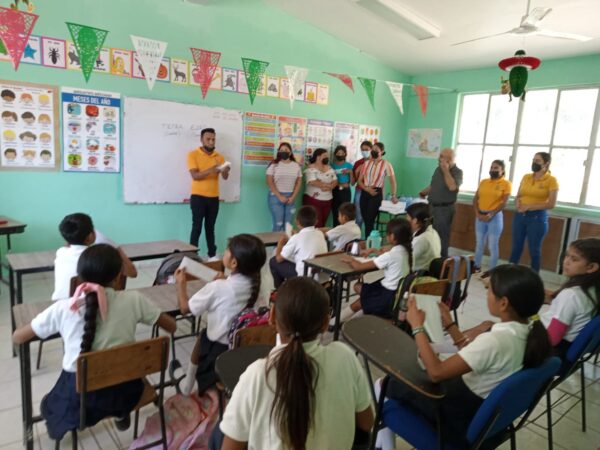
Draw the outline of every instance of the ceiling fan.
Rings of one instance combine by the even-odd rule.
[[[530,11],[530,6],[531,0],[528,0],[526,13],[522,18],[519,26],[508,31],[491,35],[481,37],[457,43],[451,44],[451,46],[461,45],[467,43],[503,35],[522,36],[539,36],[563,39],[574,40],[584,42],[593,39],[592,37],[569,33],[558,32],[541,28],[537,25],[553,10],[551,8],[543,7],[537,7]]]

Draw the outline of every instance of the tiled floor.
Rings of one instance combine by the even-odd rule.
[[[8,288],[2,284],[0,298],[0,335],[5,337],[0,343],[0,449],[22,449],[22,434],[20,392],[20,381],[18,359],[12,357],[10,339],[10,325]],[[578,404],[554,427],[555,449],[600,449],[600,368],[587,363],[586,370],[588,431],[581,432],[581,410]],[[37,372],[34,366],[37,355],[37,344],[32,346],[33,394],[34,410],[37,414],[41,397],[50,390],[57,378],[61,366],[62,348],[59,339],[45,343],[41,368]],[[132,440],[132,431],[118,432],[108,419],[80,434],[79,447],[83,449],[102,449],[127,448]],[[485,290],[480,281],[474,279],[466,303],[459,309],[459,321],[461,328],[467,328],[490,318],[485,301]],[[24,276],[24,290],[26,301],[46,301],[50,296],[53,284],[52,273]],[[546,432],[536,424],[544,425],[546,419],[543,415],[535,424],[531,424],[517,434],[517,448],[532,450],[547,448]],[[152,285],[157,263],[145,263],[138,268],[140,273],[137,279],[128,281],[129,288]],[[34,430],[35,449],[55,448],[48,437],[43,423],[37,423]],[[188,338],[177,341],[178,360],[187,361],[194,341]],[[577,374],[564,384],[565,389],[575,393],[579,387],[579,379]],[[150,335],[148,327],[139,327],[138,334],[140,340]],[[574,404],[572,399],[557,407],[557,411],[564,411]],[[141,427],[146,416],[154,412],[153,406],[142,410]],[[411,447],[399,439],[396,444],[399,450]],[[71,448],[70,436],[63,440],[62,448]],[[167,397],[174,392],[169,389]],[[502,448],[508,449],[510,445],[506,444]],[[544,410],[538,407],[540,413]]]

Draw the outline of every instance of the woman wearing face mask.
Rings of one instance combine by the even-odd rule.
[[[363,167],[365,162],[370,158],[370,154],[372,147],[372,142],[366,140],[361,143],[360,148],[361,154],[361,158],[354,163],[353,170],[355,180],[358,180]],[[358,184],[356,184],[354,202],[356,209],[356,222],[359,227],[361,227],[363,223],[363,220],[360,209],[360,198],[362,194],[362,190]]]
[[[378,212],[382,202],[386,175],[390,180],[390,189],[393,203],[397,203],[396,190],[396,181],[392,165],[387,161],[383,160],[384,150],[384,144],[380,142],[373,144],[371,152],[371,158],[364,164],[358,180],[358,184],[362,189],[360,204],[361,213],[365,224],[365,236],[368,237],[373,229]]]
[[[510,263],[519,263],[520,258],[524,247],[525,239],[527,239],[529,252],[531,257],[531,267],[536,271],[540,271],[541,246],[548,229],[548,215],[547,210],[554,208],[556,204],[559,186],[555,177],[550,174],[549,168],[551,161],[550,153],[540,152],[535,154],[532,164],[532,173],[523,176],[516,199],[516,209],[512,226],[512,249],[510,259]]]
[[[266,178],[269,189],[268,201],[273,223],[273,231],[283,231],[285,228],[285,223],[293,223],[293,218],[295,214],[295,200],[300,190],[301,184],[302,174],[300,166],[295,160],[290,144],[286,142],[282,142],[279,146],[276,158],[269,165],[266,172]]]
[[[310,159],[310,164],[305,171],[306,183],[306,187],[303,199],[303,204],[313,206],[317,211],[317,220],[316,227],[325,227],[331,209],[333,196],[332,192],[338,184],[336,173],[329,165],[328,151],[322,148],[318,148],[313,153]]]
[[[353,170],[353,165],[346,161],[347,155],[346,147],[342,145],[338,145],[334,151],[334,160],[331,166],[337,176],[338,184],[332,192],[333,196],[332,205],[332,210],[333,226],[339,226],[338,211],[341,204],[351,201],[351,193],[350,186],[355,184],[355,180]]]
[[[499,252],[499,241],[503,228],[503,212],[511,192],[512,186],[511,182],[504,178],[505,172],[505,163],[501,160],[494,160],[491,165],[489,173],[490,177],[481,181],[473,201],[476,219],[475,223],[476,235],[475,270],[480,271],[486,239],[488,244],[488,248],[490,252],[489,270],[494,268],[497,264]],[[481,275],[481,278],[486,278],[489,274],[488,270]]]

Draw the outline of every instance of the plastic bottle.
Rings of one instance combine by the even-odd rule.
[[[371,231],[371,232],[367,239],[366,244],[367,248],[379,249],[381,246],[382,242],[382,238],[378,230],[375,229]]]

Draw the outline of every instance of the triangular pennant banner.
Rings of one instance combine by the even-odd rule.
[[[261,61],[242,57],[242,60],[247,84],[251,103],[252,105],[255,98],[257,90],[260,86],[263,76],[269,64],[268,62]]]
[[[164,55],[168,44],[165,42],[133,35],[130,35],[134,47],[136,52],[136,56],[141,67],[145,79],[146,79],[149,90],[152,90]]]
[[[84,78],[88,82],[101,49],[108,33],[108,31],[88,26],[66,22],[76,48]]]
[[[400,111],[403,115],[403,98],[402,100],[403,86],[405,86],[401,83],[386,81],[391,94],[395,100]]]
[[[353,82],[351,77],[348,75],[335,73],[327,72],[323,72],[328,75],[339,79],[340,80],[349,88],[354,92]]]
[[[195,48],[190,48],[194,59],[195,67],[192,72],[195,81],[200,84],[203,99],[204,99],[211,84],[221,56],[221,52],[216,52]]]
[[[0,39],[2,39],[12,61],[14,69],[17,70],[24,50],[27,44],[30,35],[38,18],[38,15],[27,12],[0,7]]]
[[[289,91],[288,89],[290,103],[290,107],[292,108],[297,94],[301,89],[303,90],[306,78],[308,73],[308,69],[294,66],[285,65],[284,67],[289,81]]]
[[[427,116],[426,115],[428,102],[428,89],[426,86],[420,85],[415,85],[414,84],[413,89],[419,98],[420,105],[423,117]]]
[[[7,55],[8,53],[8,51],[7,51],[3,41],[0,38],[0,54],[3,55]]]
[[[373,109],[375,109],[375,96],[376,80],[374,79],[369,79],[365,78],[357,77],[366,92]]]

